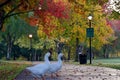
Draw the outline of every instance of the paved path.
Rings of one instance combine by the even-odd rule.
[[[47,73],[46,77],[46,80],[120,80],[120,70],[113,69],[109,68],[101,67],[94,66],[78,65],[66,64],[64,63],[61,70],[59,72],[59,77],[57,77],[51,78],[49,73],[48,75]],[[25,70],[19,74],[16,78],[16,80],[34,80],[32,76],[28,75],[25,74]],[[41,80],[40,78],[39,80]]]

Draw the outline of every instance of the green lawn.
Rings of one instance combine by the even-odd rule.
[[[97,64],[95,63],[99,64],[97,63],[108,64],[120,64],[120,58],[109,58],[107,59],[94,59],[92,60],[93,64]],[[88,62],[89,62],[89,61],[88,60]]]
[[[96,59],[92,60],[93,64],[92,65],[98,66],[107,67],[111,68],[118,69],[120,70],[120,58],[110,58],[108,59]]]
[[[88,64],[90,63],[90,61],[88,58],[87,63],[86,65],[99,66],[103,67],[107,67],[111,68],[118,69],[120,70],[120,58],[111,58],[107,59],[94,59],[92,60],[92,64]],[[69,61],[70,64],[80,65],[79,62]]]
[[[5,62],[4,61],[0,61],[0,80],[12,80],[24,69],[31,64],[28,64],[24,63],[24,64],[16,62],[9,61]]]

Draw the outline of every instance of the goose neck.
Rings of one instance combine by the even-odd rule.
[[[58,62],[61,63],[62,62],[61,57],[58,57]]]
[[[48,57],[46,55],[44,59],[45,63],[50,63]]]

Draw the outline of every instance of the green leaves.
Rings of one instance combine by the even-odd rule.
[[[35,32],[36,28],[34,27],[32,27],[27,23],[19,17],[17,16],[13,16],[9,18],[7,23],[6,24],[6,31],[4,32],[8,31],[12,34],[16,35],[16,37],[20,37],[22,35],[27,35],[31,33],[31,34],[35,34],[36,30]]]
[[[120,17],[120,13],[115,11],[112,11],[112,13],[109,17],[110,19],[114,19],[119,20],[120,19],[119,15]]]

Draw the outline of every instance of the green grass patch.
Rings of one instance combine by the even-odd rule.
[[[107,67],[111,68],[118,69],[120,70],[120,58],[109,58],[107,59],[95,59],[93,60],[93,64],[92,65],[104,67]]]
[[[97,63],[102,63],[105,64],[103,63],[108,64],[120,64],[120,58],[109,58],[107,59],[94,59],[92,60],[94,64]]]
[[[31,64],[29,64],[15,63],[16,62],[11,63],[13,62],[1,62],[0,60],[0,80],[12,80],[24,69],[28,66]]]
[[[119,69],[120,71],[120,58],[109,58],[107,59],[97,59],[93,60],[93,64],[92,65],[104,67],[114,68],[115,69]]]
[[[87,59],[87,64],[84,65],[88,65],[95,66],[106,67],[115,69],[119,69],[120,71],[120,58],[109,58],[107,59],[96,59],[92,60],[92,64],[88,64],[91,62],[88,60]],[[77,65],[82,65],[78,62],[70,61],[66,63]]]
[[[116,69],[120,70],[120,64],[105,64],[99,63],[101,64],[91,64],[94,66],[106,67]]]

